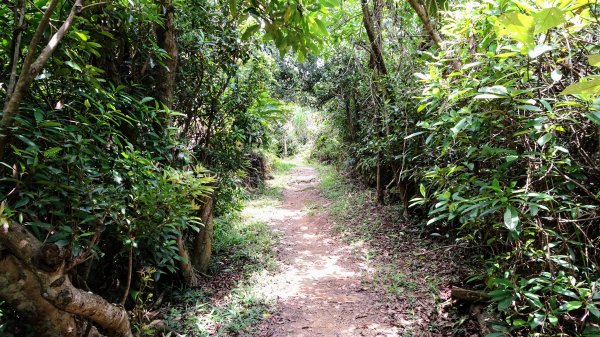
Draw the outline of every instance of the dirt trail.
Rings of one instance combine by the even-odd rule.
[[[301,164],[291,172],[284,189],[282,204],[266,215],[273,228],[281,234],[278,254],[283,266],[278,274],[274,276],[269,286],[271,292],[278,299],[277,311],[264,322],[260,329],[262,337],[307,336],[345,337],[350,336],[399,336],[398,328],[389,325],[386,321],[386,315],[381,313],[381,304],[377,299],[377,295],[361,284],[364,275],[370,268],[357,260],[348,245],[343,242],[332,232],[327,214],[306,209],[318,206],[327,207],[327,200],[321,197],[317,188],[318,180],[315,168]]]

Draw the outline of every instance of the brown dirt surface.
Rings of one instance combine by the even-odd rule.
[[[269,282],[269,291],[277,300],[277,310],[265,320],[259,328],[259,337],[308,336],[344,337],[349,336],[400,336],[398,327],[394,326],[387,315],[381,313],[388,310],[380,295],[364,283],[364,275],[373,273],[370,267],[355,256],[350,245],[342,241],[332,230],[330,218],[326,213],[307,210],[307,205],[320,205],[326,208],[328,201],[321,196],[317,188],[318,181],[316,168],[304,165],[300,165],[293,170],[284,188],[282,204],[267,215],[268,219],[275,231],[279,232],[281,238],[278,248],[278,255],[282,265],[279,272]]]

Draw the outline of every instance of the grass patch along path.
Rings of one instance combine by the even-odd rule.
[[[281,266],[278,272],[270,276],[267,292],[276,298],[276,310],[261,324],[259,335],[264,337],[305,336],[349,337],[354,336],[399,336],[400,330],[391,323],[385,314],[386,307],[375,291],[365,284],[363,275],[372,273],[369,265],[354,254],[352,246],[340,239],[333,231],[329,215],[324,211],[330,202],[322,196],[319,190],[318,172],[314,167],[300,164],[289,172],[289,176],[283,187],[283,200],[280,205],[262,214],[280,238],[277,251]]]

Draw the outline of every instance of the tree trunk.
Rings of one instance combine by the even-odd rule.
[[[77,336],[78,329],[74,315],[62,311],[57,308],[48,301],[42,297],[42,289],[34,273],[24,266],[14,255],[8,254],[2,254],[0,261],[0,297],[15,309],[35,330],[40,336],[59,337],[57,336],[73,337]]]
[[[380,151],[377,155],[376,179],[376,196],[377,202],[379,205],[383,205],[385,201],[385,184],[383,181],[383,170],[381,162],[382,162],[382,155]]]
[[[204,198],[204,202],[200,210],[202,222],[204,225],[196,235],[193,248],[192,264],[195,269],[202,273],[206,273],[208,270],[209,263],[212,252],[212,244],[214,228],[213,219],[214,201],[212,196],[208,196]]]
[[[18,311],[33,320],[32,324],[45,336],[82,336],[87,329],[80,323],[80,319],[89,320],[108,331],[113,332],[115,336],[126,337],[133,337],[130,327],[128,315],[124,308],[110,303],[97,295],[78,289],[73,286],[65,269],[64,253],[62,249],[52,244],[43,244],[38,240],[21,224],[12,222],[0,228],[0,297],[13,305]]]
[[[490,300],[490,296],[486,292],[466,289],[455,287],[451,288],[451,297],[460,300],[470,302],[479,302],[486,301]]]
[[[164,61],[164,65],[159,66],[156,90],[157,99],[170,109],[172,106],[176,80],[176,72],[178,61],[178,53],[175,29],[174,24],[174,9],[173,0],[160,0],[159,6],[163,20],[163,25],[157,27],[156,32],[158,46],[167,52],[168,58]],[[165,114],[159,117],[163,129],[170,125],[169,115]]]
[[[361,7],[363,14],[363,24],[370,42],[372,59],[374,59],[374,68],[382,75],[387,75],[387,69],[383,58],[382,49],[382,41],[380,37],[380,32],[375,31],[374,21],[369,9],[368,6],[367,0],[361,0]],[[377,3],[373,6],[375,7],[374,13],[378,13],[379,7]],[[375,1],[381,2],[380,0]]]
[[[194,271],[193,266],[190,261],[190,257],[187,249],[185,240],[180,234],[177,238],[178,255],[181,259],[179,263],[183,276],[184,280],[187,285],[191,287],[195,287],[199,285],[198,283],[198,279]]]
[[[369,11],[367,0],[361,0],[361,5],[363,16],[363,24],[369,40],[371,48],[371,66],[379,75],[383,77],[387,75],[387,70],[382,52],[383,46],[382,36],[381,38],[383,4],[383,0],[374,0],[373,9],[373,14]],[[383,155],[379,149],[377,153],[376,180],[376,185],[377,203],[381,205],[384,203],[385,194],[383,176]],[[383,138],[381,110],[376,106],[374,123],[377,130],[377,138]],[[378,88],[380,95],[385,97],[387,89]],[[385,102],[385,99],[378,98],[380,102]]]

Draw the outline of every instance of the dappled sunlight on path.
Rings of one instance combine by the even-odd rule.
[[[278,273],[269,277],[267,282],[262,283],[262,292],[271,296],[278,301],[278,310],[261,327],[261,336],[345,336],[398,336],[397,328],[388,325],[375,297],[361,282],[365,274],[373,272],[368,266],[357,261],[353,256],[351,247],[343,243],[332,233],[328,217],[324,214],[307,210],[308,205],[326,205],[326,200],[321,197],[316,187],[318,182],[315,169],[309,166],[300,165],[290,174],[291,178],[284,187],[282,204],[247,210],[248,214],[269,222],[274,230],[280,234],[281,238],[278,251],[282,266]]]

